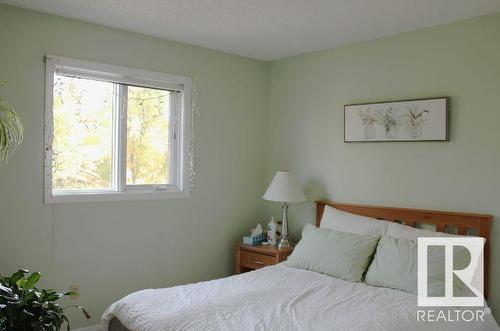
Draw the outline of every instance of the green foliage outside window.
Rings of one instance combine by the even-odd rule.
[[[56,75],[54,87],[53,114],[54,131],[53,142],[53,186],[54,190],[75,189],[112,189],[113,131],[113,107],[117,107],[117,84],[93,80]],[[128,185],[141,184],[168,184],[169,140],[169,120],[170,92],[156,89],[128,86],[128,100],[122,100],[127,110],[126,181]]]

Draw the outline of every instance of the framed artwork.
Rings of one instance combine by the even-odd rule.
[[[449,97],[439,97],[426,99],[394,101],[373,103],[344,105],[344,142],[370,142],[393,141],[449,141],[448,125],[449,107]]]

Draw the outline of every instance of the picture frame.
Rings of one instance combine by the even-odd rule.
[[[414,99],[366,103],[344,105],[344,142],[399,142],[422,141],[449,141],[449,115],[450,97],[436,97],[432,98]]]

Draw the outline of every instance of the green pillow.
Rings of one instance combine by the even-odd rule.
[[[369,285],[396,289],[417,295],[418,261],[417,257],[418,251],[417,241],[408,239],[399,238],[395,238],[388,236],[383,236],[379,241],[374,258],[367,271],[365,281]],[[430,296],[440,296],[444,295],[444,247],[436,246],[430,246],[428,253],[428,292]],[[454,249],[454,266],[457,270],[468,265],[470,261],[470,256],[467,250],[458,248]],[[457,282],[454,285],[454,295],[463,296],[467,296],[471,293],[466,286]]]
[[[338,278],[350,281],[357,282],[361,281],[375,251],[379,237],[374,235],[363,235],[347,233],[321,228],[314,228],[310,226],[306,226],[304,230],[302,239],[297,245],[293,252],[285,263],[288,266],[318,272]]]
[[[387,236],[383,236],[379,241],[375,255],[370,265],[366,274],[365,281],[369,285],[381,287],[387,287],[401,290],[405,292],[417,294],[417,242],[412,240],[395,238]]]

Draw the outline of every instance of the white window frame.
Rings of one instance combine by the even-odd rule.
[[[44,203],[63,203],[101,201],[140,200],[181,198],[189,197],[188,159],[189,153],[187,143],[189,135],[192,106],[192,79],[188,77],[92,62],[50,55],[46,55],[45,119],[44,174]],[[170,184],[160,185],[126,185],[126,107],[121,100],[116,100],[113,112],[113,178],[112,189],[94,190],[64,190],[54,191],[52,179],[53,153],[52,147],[53,135],[53,97],[54,77],[56,73],[116,83],[125,85],[118,85],[122,93],[126,93],[126,85],[132,85],[176,91],[176,97],[172,98],[171,117],[170,125],[174,125],[173,129],[169,129],[169,148]],[[121,145],[116,143],[122,141]]]

